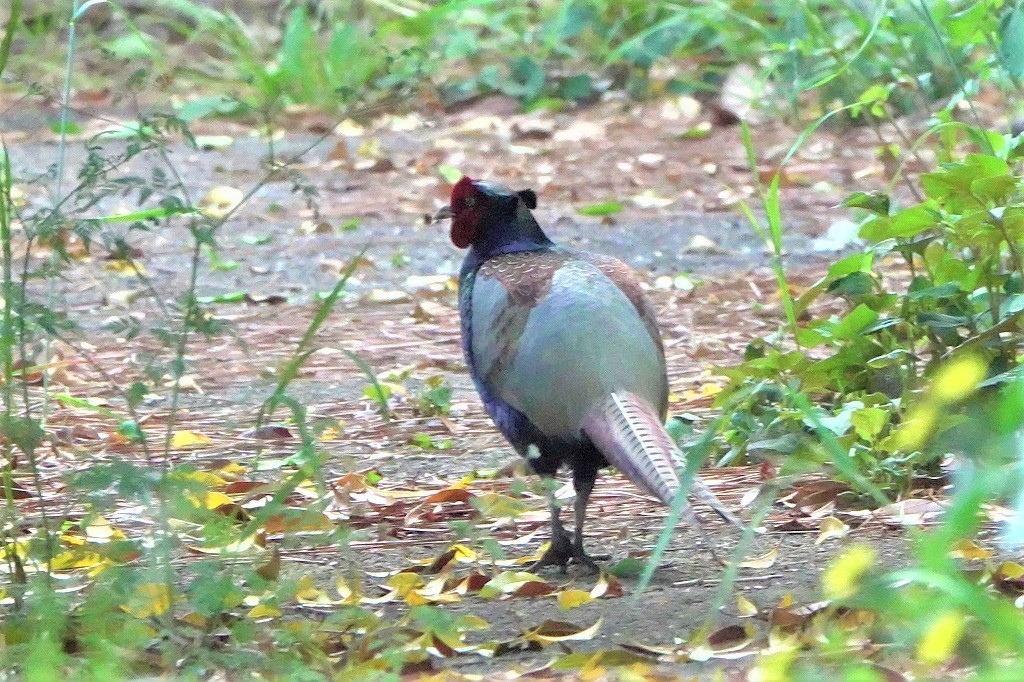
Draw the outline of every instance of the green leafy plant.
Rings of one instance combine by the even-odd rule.
[[[915,473],[930,470],[940,459],[907,446],[892,434],[905,417],[905,406],[933,370],[943,361],[969,349],[986,360],[990,386],[1014,377],[1020,341],[1018,322],[1023,314],[1020,219],[1024,186],[1012,169],[1019,154],[1016,140],[988,134],[994,153],[971,153],[921,177],[925,201],[894,212],[888,195],[855,193],[845,204],[868,214],[859,230],[868,247],[835,263],[824,276],[794,299],[791,321],[796,347],[769,340],[749,347],[743,365],[721,370],[731,381],[719,400],[727,400],[739,387],[757,384],[741,409],[734,412],[723,438],[732,446],[727,461],[743,451],[768,451],[788,455],[806,446],[807,419],[788,396],[798,390],[816,398],[818,419],[849,449],[851,457],[874,479],[897,491],[905,491]],[[844,311],[795,323],[826,299]],[[945,427],[955,425],[955,416],[949,415]]]

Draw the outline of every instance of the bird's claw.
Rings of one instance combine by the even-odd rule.
[[[581,566],[590,574],[595,574],[599,572],[599,567],[592,557],[586,554],[581,544],[574,543],[567,533],[557,539],[553,539],[551,545],[539,560],[530,565],[529,570],[536,571],[547,566],[559,566],[563,574],[567,572],[569,564]]]

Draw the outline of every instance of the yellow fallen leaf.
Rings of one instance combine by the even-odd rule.
[[[466,545],[457,543],[451,546],[450,550],[454,552],[454,560],[463,563],[472,563],[476,562],[478,558],[476,552]]]
[[[176,471],[171,474],[173,478],[201,484],[208,487],[221,487],[226,485],[227,481],[217,474],[206,471]],[[203,435],[202,438],[207,438]]]
[[[332,426],[324,429],[320,435],[318,440],[325,441],[336,440],[344,435],[343,429]]]
[[[759,613],[757,607],[748,599],[742,595],[737,595],[737,604],[738,614],[740,618],[746,618],[755,616]]]
[[[104,265],[104,269],[117,275],[123,277],[145,276],[147,274],[144,266],[136,260],[128,260],[118,259],[106,262]]]
[[[996,574],[1006,579],[1015,580],[1019,579],[1024,576],[1024,566],[1016,562],[1004,561],[999,566],[996,571]]]
[[[210,555],[223,554],[227,555],[247,553],[255,549],[260,549],[259,537],[254,533],[241,540],[228,543],[224,545],[212,545],[206,546],[186,545],[188,550],[198,554],[206,554]]]
[[[557,598],[557,602],[560,609],[567,610],[574,608],[594,600],[588,592],[576,589],[570,589],[559,592]]]
[[[344,576],[339,576],[336,580],[335,588],[342,600],[347,601],[352,597],[354,593]]]
[[[181,448],[205,445],[209,445],[213,443],[212,439],[202,434],[186,430],[184,431],[175,432],[172,437],[170,443],[170,448]]]
[[[85,537],[71,533],[64,533],[59,536],[61,541],[66,544],[75,547],[79,547],[85,545],[87,541]]]
[[[851,609],[842,613],[838,617],[838,622],[844,627],[851,630],[871,627],[877,620],[877,614],[873,611],[866,609]]]
[[[208,216],[214,218],[222,218],[239,205],[245,196],[242,191],[236,188],[225,186],[219,186],[213,188],[199,203],[199,208]]]
[[[966,560],[979,560],[988,559],[994,555],[991,551],[980,546],[970,539],[961,539],[950,552],[950,556],[954,558],[960,558]]]
[[[424,596],[417,590],[411,590],[403,597],[409,606],[418,606],[430,603],[430,600]]]
[[[946,610],[937,615],[924,632],[917,645],[916,656],[917,660],[925,664],[936,665],[946,662],[952,657],[965,629],[965,615],[955,610]]]
[[[617,577],[602,571],[596,583],[589,593],[590,597],[597,599],[605,596],[614,597],[621,597],[623,592],[622,586]]]
[[[233,500],[225,494],[215,491],[205,491],[201,497],[190,494],[187,496],[197,505],[211,510],[216,509],[226,504],[231,504]]]
[[[248,471],[246,467],[236,462],[232,461],[217,470],[219,475],[225,479],[236,479],[244,474]]]
[[[532,573],[512,571],[506,571],[499,574],[480,588],[478,595],[483,599],[490,599],[513,593],[520,589],[525,583],[534,582],[548,584],[543,578]]]
[[[109,540],[115,534],[115,530],[110,523],[105,517],[99,516],[92,519],[90,523],[85,529],[85,535],[91,541],[102,541]]]
[[[132,600],[128,604],[122,605],[122,609],[136,618],[147,618],[165,613],[171,606],[171,593],[169,587],[162,583],[145,583],[136,586]]]
[[[197,628],[206,628],[208,623],[207,619],[197,612],[190,612],[183,615],[180,620]]]
[[[404,571],[390,577],[387,581],[387,586],[397,591],[399,596],[404,597],[412,590],[423,585],[423,580],[418,574],[410,572]]]
[[[295,598],[301,603],[306,604],[321,604],[325,605],[338,603],[328,597],[327,594],[315,586],[311,577],[307,575],[300,578],[296,586]]]
[[[415,606],[432,603],[437,604],[443,604],[461,601],[461,597],[457,593],[451,592],[445,592],[433,594],[427,592],[423,590],[415,589],[409,592],[405,597],[406,603],[411,606]]]
[[[683,392],[681,400],[685,402],[689,402],[702,399],[708,397],[714,396],[722,392],[723,386],[716,383],[706,383],[695,389],[689,389]]]
[[[177,384],[180,390],[185,391],[192,391],[200,394],[204,394],[204,392],[198,384],[195,376],[191,375],[184,375],[177,379]],[[171,388],[175,385],[175,379],[171,378],[167,378],[163,384],[164,387]]]
[[[267,604],[263,604],[261,603],[254,607],[247,613],[247,617],[254,620],[267,619],[280,617],[282,613],[277,607]]]
[[[50,563],[51,570],[56,571],[61,571],[96,567],[103,563],[104,559],[97,553],[93,552],[74,550],[76,551],[64,552],[60,553],[53,557]]]
[[[767,552],[759,556],[747,558],[739,564],[740,567],[745,568],[763,569],[771,567],[776,561],[778,557],[779,551],[777,547],[773,547]]]
[[[839,519],[832,516],[822,519],[819,530],[819,534],[815,541],[815,545],[819,545],[828,539],[844,537],[849,531],[849,526]]]

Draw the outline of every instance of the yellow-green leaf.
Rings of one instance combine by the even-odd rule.
[[[136,618],[147,618],[165,613],[171,606],[171,593],[168,585],[161,583],[145,583],[136,586],[133,598],[128,604],[122,605],[122,609]]]
[[[280,617],[282,613],[277,607],[267,604],[258,604],[247,613],[247,617],[254,620],[274,618]]]
[[[56,571],[61,571],[95,567],[103,563],[104,559],[98,553],[85,551],[75,550],[76,551],[63,552],[53,557],[50,563],[51,570]]]
[[[967,560],[981,560],[990,558],[993,555],[992,551],[982,547],[970,539],[961,539],[950,552],[950,556],[954,558],[959,558]]]
[[[570,589],[558,592],[557,600],[559,607],[564,610],[568,610],[589,602],[594,600],[588,592],[576,589]]]
[[[176,432],[172,436],[170,443],[170,448],[181,448],[208,445],[213,443],[212,439],[203,434],[185,430]]]
[[[737,607],[739,618],[746,618],[755,616],[759,613],[757,607],[748,599],[742,595],[737,595]]]

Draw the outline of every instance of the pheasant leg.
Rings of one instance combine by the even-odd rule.
[[[583,541],[583,530],[587,506],[597,473],[589,476],[574,476],[574,485],[576,493],[574,504],[575,529],[572,534],[566,531],[561,522],[559,514],[560,510],[549,493],[549,506],[551,514],[552,537],[550,547],[541,558],[529,568],[534,570],[551,565],[559,566],[564,574],[570,563],[582,566],[590,573],[596,573],[599,569],[593,558],[586,554]]]

